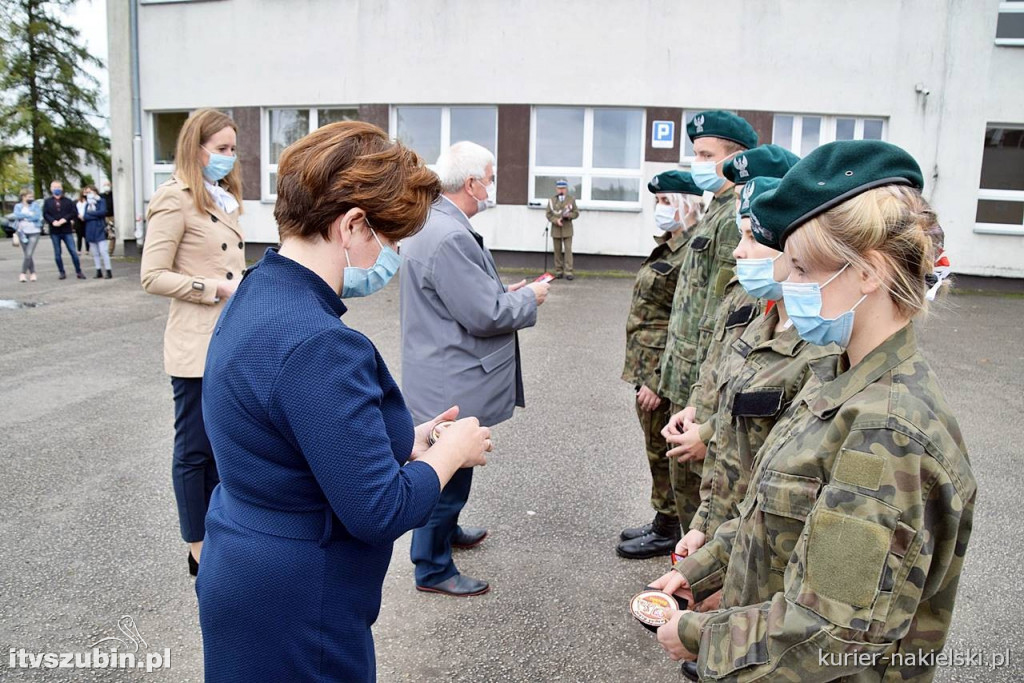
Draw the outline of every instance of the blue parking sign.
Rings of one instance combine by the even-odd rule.
[[[675,121],[656,120],[652,122],[652,147],[669,149],[674,147],[675,131]]]

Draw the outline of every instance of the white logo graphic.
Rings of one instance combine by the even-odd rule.
[[[749,181],[744,187],[742,194],[742,203],[741,208],[745,209],[749,209],[751,198],[754,191],[756,181]]]
[[[734,162],[735,167],[739,173],[739,178],[745,178],[749,176],[749,171],[747,171],[748,161],[745,156],[741,156],[736,158]]]
[[[117,628],[126,638],[121,638],[114,636],[104,638],[96,642],[88,647],[92,648],[96,647],[102,643],[109,643],[108,647],[114,647],[126,651],[130,649],[133,652],[138,652],[140,644],[143,647],[148,649],[148,645],[141,635],[132,617],[128,615],[124,615],[117,621]]]
[[[705,121],[704,115],[699,115],[692,120],[695,126],[695,133],[702,133]]]
[[[656,188],[660,187],[660,178],[659,176],[655,176],[651,181],[651,185]]]

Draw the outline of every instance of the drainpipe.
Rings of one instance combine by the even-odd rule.
[[[130,18],[131,40],[130,50],[131,60],[133,133],[132,149],[133,166],[133,188],[135,223],[134,235],[140,247],[144,241],[143,220],[143,168],[142,139],[142,122],[140,96],[139,56],[138,41],[138,0],[130,0]]]

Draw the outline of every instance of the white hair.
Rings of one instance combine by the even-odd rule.
[[[467,141],[460,141],[441,153],[435,165],[435,172],[438,176],[444,193],[456,193],[462,190],[466,180],[473,177],[482,179],[486,175],[486,166],[495,164],[495,157],[489,150],[475,143]]]

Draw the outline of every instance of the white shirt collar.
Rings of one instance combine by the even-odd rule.
[[[207,190],[215,202],[225,213],[230,214],[237,210],[239,205],[234,196],[218,185],[211,183],[204,179],[204,184]]]

